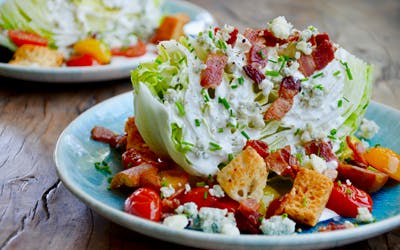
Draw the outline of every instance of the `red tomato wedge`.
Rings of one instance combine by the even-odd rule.
[[[128,197],[125,202],[124,206],[124,210],[129,213],[156,222],[160,221],[161,217],[161,212],[162,204],[161,200],[160,195],[153,190],[148,188],[139,188]]]
[[[350,217],[354,218],[358,215],[357,207],[366,207],[370,211],[372,211],[373,201],[369,194],[362,190],[355,187],[355,186],[342,183],[339,184],[335,181],[334,186],[326,207],[334,211],[340,215],[346,217]]]
[[[19,47],[26,44],[41,46],[47,46],[48,44],[48,40],[35,33],[27,31],[17,30],[9,30],[8,33],[9,37],[13,42],[15,45]]]
[[[74,55],[71,57],[66,61],[66,65],[70,67],[83,66],[90,66],[99,65],[98,61],[92,56],[88,54],[83,54],[85,55]]]
[[[139,42],[135,45],[130,46],[126,47],[116,48],[111,49],[111,54],[114,56],[136,57],[137,57],[141,56],[145,54],[146,54],[147,50],[146,44],[143,42],[141,41],[137,41]]]

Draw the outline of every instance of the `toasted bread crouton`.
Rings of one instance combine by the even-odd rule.
[[[311,226],[315,226],[317,223],[321,214],[327,203],[333,187],[333,183],[330,179],[316,171],[304,168],[301,168],[294,181],[293,186],[285,201],[284,208],[285,213],[294,220],[300,223]]]
[[[251,147],[248,147],[235,157],[230,163],[217,173],[217,180],[227,195],[238,202],[250,198],[254,199],[258,201],[263,197],[263,190],[266,185],[267,176],[268,174],[265,163],[262,157],[258,154],[256,150]]]
[[[9,63],[11,64],[28,66],[35,65],[43,67],[60,67],[62,64],[64,59],[62,53],[56,50],[51,49],[47,47],[42,46],[32,45],[27,44],[23,45],[16,50],[11,61]]]
[[[184,25],[190,21],[190,17],[188,15],[180,13],[172,16],[166,16],[162,21],[154,36],[151,40],[151,42],[157,44],[161,41],[169,40],[173,39],[177,40],[180,36],[184,35],[184,31],[183,29]]]

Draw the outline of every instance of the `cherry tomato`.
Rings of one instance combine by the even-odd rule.
[[[126,200],[124,206],[124,210],[129,213],[137,216],[157,222],[161,220],[161,210],[162,206],[161,199],[159,194],[153,190],[149,188],[139,188],[130,195]]]
[[[47,46],[48,44],[48,40],[35,33],[27,31],[17,30],[9,30],[8,33],[9,37],[13,42],[15,45],[19,47],[26,44],[41,46]]]
[[[111,53],[107,45],[104,43],[96,39],[90,38],[88,39],[80,40],[73,45],[73,48],[76,54],[88,54],[92,56],[101,64],[106,64],[110,63],[111,59]]]
[[[392,178],[400,182],[400,155],[390,149],[382,147],[374,147],[367,150],[364,154],[364,156],[368,164],[381,171],[387,174]]]
[[[70,67],[83,66],[88,66],[99,65],[99,64],[96,59],[92,56],[88,54],[83,54],[85,55],[74,55],[69,58],[66,62],[66,65]]]
[[[326,207],[334,211],[340,215],[346,217],[356,217],[358,213],[358,207],[366,207],[370,211],[372,211],[373,202],[369,194],[362,190],[355,187],[355,186],[342,183],[335,182],[334,186]]]
[[[139,42],[135,45],[129,46],[128,47],[114,48],[111,50],[111,54],[115,56],[135,57],[138,57],[143,55],[147,52],[147,48],[145,43],[141,41],[137,41]]]
[[[239,205],[240,204],[233,200],[228,197],[223,197],[221,198],[213,196],[209,193],[209,188],[203,187],[196,187],[194,188],[193,188],[187,193],[182,196],[180,200],[181,204],[183,204],[188,202],[192,202],[196,203],[199,209],[202,207],[214,207],[222,209],[228,209],[229,212],[235,212]]]

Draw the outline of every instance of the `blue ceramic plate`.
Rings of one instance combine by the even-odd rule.
[[[114,57],[109,65],[82,67],[66,67],[54,68],[32,67],[12,65],[5,63],[0,63],[0,75],[8,77],[31,81],[55,83],[73,83],[94,82],[121,79],[130,77],[130,71],[140,63],[152,60],[156,57],[153,47],[149,46],[149,52],[143,56],[135,58]],[[190,3],[179,0],[165,0],[162,8],[162,12],[167,15],[177,13],[185,13],[189,15],[191,20],[184,28],[185,33],[189,35],[196,35],[210,25],[214,24],[215,22],[211,14],[202,8]]]
[[[267,249],[313,249],[334,247],[369,238],[383,233],[400,226],[400,185],[388,185],[373,196],[375,206],[372,213],[378,222],[364,225],[351,229],[320,233],[305,230],[300,234],[285,236],[244,235],[234,237],[188,230],[174,230],[160,224],[143,219],[123,212],[124,195],[108,189],[108,178],[118,172],[121,168],[119,156],[111,151],[108,146],[90,139],[90,130],[97,125],[106,127],[116,132],[122,133],[125,122],[128,116],[133,116],[133,100],[132,93],[125,93],[103,102],[86,111],[71,123],[59,137],[54,154],[54,158],[59,176],[66,187],[75,195],[95,211],[107,218],[123,226],[146,235],[163,240],[195,247],[218,249],[255,249],[260,248]],[[400,148],[400,112],[387,106],[372,102],[367,111],[367,118],[374,120],[380,127],[379,133],[369,142],[373,145],[378,143],[399,152]],[[112,170],[113,174],[105,174],[95,169],[94,163],[104,159],[108,162]]]

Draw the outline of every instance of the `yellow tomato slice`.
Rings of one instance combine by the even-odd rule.
[[[84,54],[88,54],[92,56],[101,64],[106,64],[110,63],[111,57],[111,52],[109,48],[103,43],[96,39],[91,39],[93,38],[89,39],[86,39],[79,41],[74,44],[73,48],[76,53],[84,55]]]
[[[364,155],[369,165],[387,174],[392,178],[400,182],[400,155],[390,149],[382,147],[375,147],[367,150]]]

